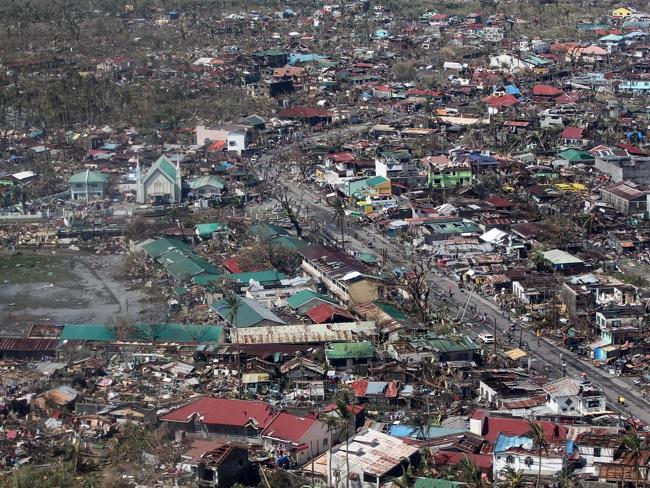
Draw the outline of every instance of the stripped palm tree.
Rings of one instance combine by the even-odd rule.
[[[523,485],[523,476],[521,472],[516,470],[510,466],[507,466],[501,470],[500,474],[502,478],[501,486],[505,488],[521,488]]]
[[[346,488],[349,488],[350,482],[349,477],[350,473],[349,456],[349,440],[350,424],[354,421],[353,416],[348,407],[347,402],[345,397],[339,397],[336,401],[336,411],[339,421],[339,427],[345,436],[346,448],[345,456],[346,458]]]
[[[337,198],[334,203],[334,210],[333,219],[340,228],[341,232],[341,246],[343,247],[345,246],[344,235],[345,217],[346,218],[345,210],[345,206],[343,200]]]
[[[334,443],[334,438],[332,435],[338,428],[340,422],[339,418],[331,414],[323,416],[323,423],[327,426],[327,430],[329,434],[328,464],[328,482],[331,486],[333,480],[332,475],[332,451]]]
[[[391,479],[392,483],[400,488],[408,488],[411,486],[412,470],[411,464],[409,459],[405,457],[402,457],[399,462],[402,470],[401,476],[397,477]]]
[[[580,488],[581,484],[580,480],[569,468],[564,468],[555,475],[558,488]]]
[[[536,484],[536,487],[539,488],[541,478],[542,456],[543,452],[548,452],[548,441],[547,443],[544,430],[541,424],[528,421],[529,429],[525,436],[531,438],[533,447],[538,453],[538,472]]]
[[[632,465],[635,473],[635,487],[638,488],[641,475],[641,462],[643,461],[644,453],[647,447],[647,441],[641,438],[635,430],[631,430],[623,437],[623,445],[625,449],[622,458],[626,465]],[[623,464],[620,469],[624,469]]]
[[[463,482],[470,488],[483,488],[483,474],[481,470],[472,460],[465,456],[458,464]]]
[[[238,327],[236,324],[240,307],[240,300],[238,296],[231,292],[225,296],[225,302],[228,309],[227,316],[228,314],[228,320],[230,325],[231,339],[234,339],[236,350],[236,366],[238,377],[238,390],[237,395],[240,400],[243,393],[241,393],[242,387],[242,374],[240,360],[240,352],[238,331]]]

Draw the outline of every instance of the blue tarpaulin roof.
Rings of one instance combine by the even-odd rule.
[[[504,88],[506,88],[507,93],[516,96],[521,96],[521,94],[519,90],[516,86],[512,85],[508,85]]]
[[[467,432],[467,429],[461,428],[450,428],[436,427],[432,426],[427,430],[420,434],[418,427],[407,425],[390,425],[389,434],[395,437],[402,438],[422,438],[424,434],[428,434],[428,438],[430,439],[442,437],[449,435],[459,434]]]
[[[503,452],[508,450],[512,448],[516,448],[533,449],[533,442],[531,438],[524,436],[510,436],[500,433],[495,441],[494,452]]]

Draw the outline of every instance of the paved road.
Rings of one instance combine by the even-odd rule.
[[[578,377],[584,372],[593,384],[603,389],[609,402],[609,409],[617,412],[624,416],[632,415],[650,425],[650,404],[622,380],[611,375],[587,361],[580,359],[565,349],[544,338],[538,339],[534,332],[523,327],[521,334],[522,340],[529,345],[529,355],[532,361],[531,366],[551,378],[558,378],[563,376]],[[362,252],[378,252],[384,248],[387,252],[389,265],[396,267],[405,266],[404,249],[369,228],[348,230],[346,237],[346,248]],[[486,316],[485,325],[463,326],[466,332],[475,337],[482,332],[496,332],[497,341],[501,342],[505,341],[505,333],[509,331],[513,323],[503,312],[497,304],[482,296],[472,293],[467,308]],[[323,225],[327,233],[334,237],[338,237],[340,232],[333,220],[333,209],[322,202],[322,196],[304,184],[288,182],[285,186],[297,202],[302,198],[304,208],[311,219]],[[456,282],[438,270],[433,270],[431,283],[436,293],[432,293],[434,305],[438,307],[446,306],[461,313],[465,307],[468,291],[458,289]],[[272,162],[292,146],[288,146],[265,154],[259,161],[264,165],[269,165],[269,174],[274,178],[278,176],[274,171]],[[342,134],[346,131],[360,133],[368,128],[364,126],[354,126],[350,129],[337,129],[330,132],[329,136]],[[625,408],[621,409],[617,403],[620,396],[625,397]],[[519,338],[519,325],[514,335]],[[367,246],[367,242],[372,242],[372,249]],[[310,138],[314,140],[324,135]]]

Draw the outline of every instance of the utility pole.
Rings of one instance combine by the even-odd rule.
[[[493,334],[494,338],[494,351],[495,357],[497,354],[497,339],[496,341],[497,333],[497,319],[495,315],[494,320]]]
[[[519,327],[520,328],[519,339],[519,348],[521,349],[523,345],[523,326],[521,323]]]

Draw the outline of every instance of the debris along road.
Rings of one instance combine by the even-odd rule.
[[[647,401],[629,387],[626,383],[594,365],[590,362],[581,360],[565,349],[543,338],[538,338],[533,331],[524,328],[521,332],[522,340],[530,345],[528,353],[535,369],[543,371],[551,378],[559,378],[566,375],[576,377],[586,373],[587,379],[604,391],[609,403],[608,408],[624,417],[631,415],[650,425],[650,406]],[[405,267],[404,249],[367,228],[346,231],[346,244],[349,249],[361,252],[379,252],[386,250],[388,264],[395,267]],[[321,200],[319,195],[302,183],[295,184],[288,182],[284,185],[296,202],[301,201],[313,221],[321,225],[324,231],[332,237],[337,235],[338,229],[333,219],[334,210]],[[482,332],[495,333],[497,340],[502,339],[513,323],[494,302],[472,292],[468,305],[485,316],[483,324],[477,327],[467,326],[466,332],[475,337]],[[466,307],[467,291],[458,289],[456,281],[435,270],[431,284],[438,289],[438,298],[434,297],[436,306],[442,306],[443,300],[459,310]],[[284,152],[296,147],[298,142],[269,152],[260,158],[260,163],[267,166],[268,174],[277,177],[277,169],[272,163]],[[326,134],[330,137],[340,135],[351,129],[355,132],[362,132],[368,125],[342,129],[335,129]],[[302,141],[315,140],[325,137],[324,132],[315,137]],[[619,405],[618,401],[621,397],[625,399],[625,406]],[[368,241],[373,243],[372,250],[367,245]]]

